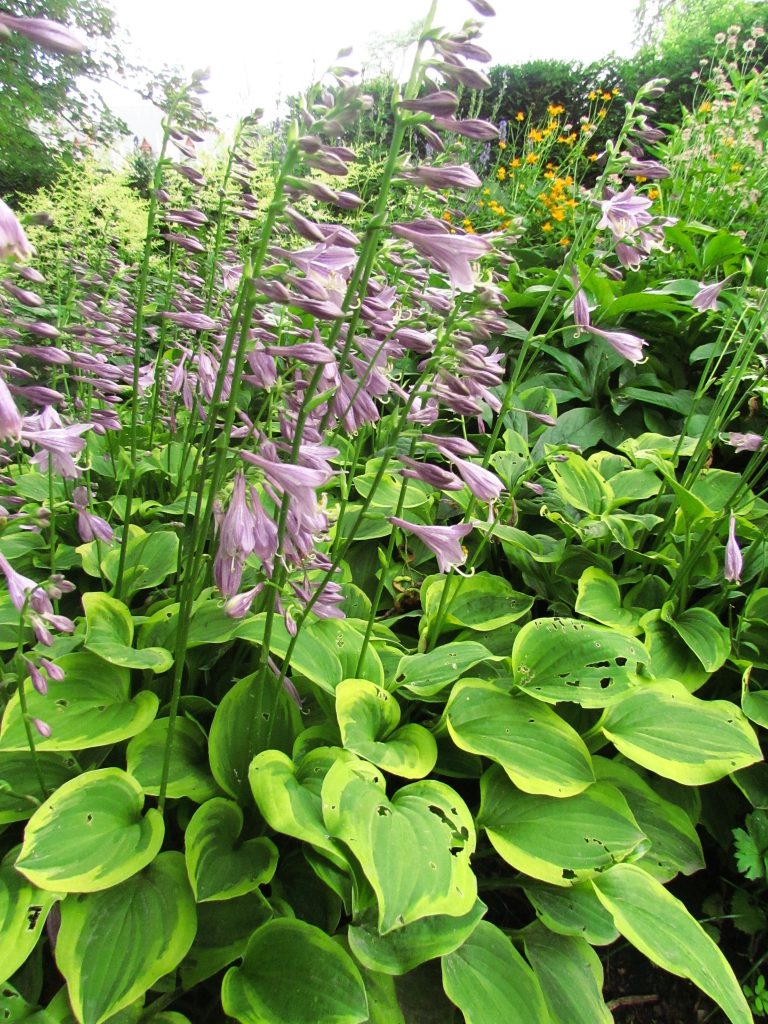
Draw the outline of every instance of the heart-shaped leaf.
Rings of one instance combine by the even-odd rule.
[[[219,792],[209,768],[206,738],[201,728],[193,721],[179,717],[175,723],[166,794],[170,798],[188,798],[198,803],[204,802]],[[148,795],[159,795],[169,719],[163,718],[154,721],[141,733],[133,738],[127,747],[126,756],[127,769],[137,780]]]
[[[85,647],[113,665],[162,673],[173,666],[173,654],[164,648],[150,647],[138,651],[132,647],[134,631],[133,620],[127,605],[97,590],[82,594],[82,602],[86,618],[86,632]]]
[[[44,798],[35,770],[36,762],[47,792],[53,791],[78,773],[77,763],[73,757],[51,752],[36,751],[35,757],[28,750],[9,753],[0,753],[0,825],[28,819]]]
[[[307,1024],[310,1020],[329,1024],[362,1024],[369,1016],[365,987],[357,967],[342,947],[318,928],[300,920],[282,919],[266,923],[256,930],[248,944],[241,966],[231,969],[225,976],[222,986],[222,1002],[225,1013],[245,1024]],[[286,985],[286,966],[289,970],[290,983]]]
[[[202,805],[191,818],[185,833],[185,854],[189,878],[197,901],[226,900],[242,895],[270,881],[274,874],[277,863],[277,848],[268,838],[256,838],[237,844],[243,825],[243,813],[238,805],[226,799],[213,798]]]
[[[344,747],[392,774],[411,779],[422,778],[432,770],[437,759],[437,745],[431,733],[422,726],[413,723],[397,729],[400,719],[400,708],[396,699],[384,689],[364,679],[348,679],[339,684],[335,692],[337,717]]]
[[[403,787],[389,801],[381,784],[361,776],[352,765],[339,761],[327,772],[322,789],[323,815],[329,834],[344,842],[357,859],[377,897],[379,909],[379,930],[385,933],[428,915],[439,914],[461,917],[473,908],[476,897],[476,881],[469,862],[475,847],[474,823],[471,813],[455,791],[441,782],[423,781]]]
[[[52,733],[48,738],[38,737],[35,744],[37,750],[80,750],[112,744],[131,737],[147,728],[157,713],[158,697],[148,690],[141,690],[134,699],[130,698],[130,674],[127,669],[110,664],[93,654],[78,653],[62,656],[57,662],[66,674],[64,680],[51,685],[47,697],[28,686],[26,696],[29,716],[39,718],[50,725]],[[0,751],[28,751],[29,746],[18,693],[14,693],[6,708],[0,732]]]
[[[101,1024],[142,995],[159,979],[174,969],[181,961],[191,946],[196,930],[195,902],[187,879],[183,856],[175,851],[161,854],[143,871],[105,891],[71,896],[62,903],[61,926],[55,952],[57,964],[67,982],[69,997],[77,1019],[83,1024]]]
[[[44,889],[60,892],[93,892],[114,886],[138,872],[154,859],[160,849],[164,834],[163,819],[157,810],[151,809],[142,817],[144,794],[138,782],[119,768],[104,768],[85,773],[64,784],[35,812],[26,827],[24,842],[15,865],[32,883]]]

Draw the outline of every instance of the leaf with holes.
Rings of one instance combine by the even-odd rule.
[[[219,792],[209,769],[206,737],[201,728],[193,721],[180,717],[175,721],[166,796],[176,799],[185,797],[202,804]],[[126,759],[127,769],[137,780],[148,795],[159,795],[169,719],[164,718],[153,721],[148,728],[132,739],[127,748]]]
[[[660,775],[685,785],[701,785],[712,782],[763,759],[756,735],[739,708],[727,701],[698,699],[680,683],[670,680],[656,681],[637,687],[604,713],[600,723],[604,734],[627,758]]]
[[[283,919],[266,923],[256,930],[248,944],[241,966],[230,969],[224,977],[221,994],[225,1014],[245,1024],[302,1024],[311,1020],[328,1024],[360,1024],[368,1020],[369,1014],[365,988],[359,971],[352,960],[340,945],[318,928],[299,920]],[[287,970],[290,981],[286,984]]]
[[[62,905],[61,926],[55,950],[56,961],[67,982],[69,997],[77,1019],[83,1024],[101,1024],[139,997],[180,963],[192,944],[196,928],[195,902],[186,875],[183,856],[176,852],[163,852],[146,869],[104,891],[69,896]]]
[[[586,789],[594,780],[589,752],[579,734],[547,705],[523,695],[511,695],[487,680],[462,679],[453,689],[446,708],[446,720],[451,738],[460,749],[490,758],[502,766],[512,781],[523,791],[562,797],[573,795]]]
[[[336,712],[344,748],[370,761],[391,774],[410,779],[422,778],[431,772],[437,759],[437,745],[431,733],[419,724],[408,724],[398,729],[401,710],[396,699],[384,689],[364,679],[348,679],[339,684],[335,692]]]
[[[146,729],[156,716],[159,701],[156,694],[143,689],[132,700],[130,696],[130,674],[127,669],[113,665],[90,653],[77,653],[63,656],[57,662],[65,673],[65,679],[52,685],[46,697],[27,686],[26,699],[30,716],[40,718],[51,726],[52,734],[49,738],[37,737],[35,745],[39,751],[58,751],[81,750],[108,745],[130,738]],[[8,701],[0,732],[0,751],[28,751],[29,747],[18,692]]]
[[[397,688],[404,688],[421,699],[429,699],[439,693],[474,666],[485,661],[497,661],[502,659],[491,654],[487,647],[475,641],[457,641],[438,645],[434,650],[427,653],[408,655],[401,658],[395,676]]]
[[[629,691],[637,668],[648,660],[648,654],[638,640],[610,628],[574,619],[549,618],[533,620],[525,625],[515,639],[512,654],[512,662],[515,681],[530,696],[549,703],[561,701],[575,702],[586,708],[606,707]]]
[[[752,1024],[753,1019],[739,984],[722,952],[681,902],[638,866],[630,864],[619,864],[592,881],[598,897],[612,916],[620,933],[654,963],[673,974],[689,979],[718,1004],[733,1024]]]
[[[533,877],[557,885],[566,886],[593,876],[615,863],[647,847],[648,841],[640,829],[620,791],[608,783],[597,782],[580,794],[563,799],[546,796],[534,796],[519,791],[498,766],[493,766],[481,778],[481,805],[477,823],[485,829],[494,848],[507,863]]]
[[[160,849],[164,834],[163,818],[157,810],[151,808],[142,816],[144,795],[139,783],[121,769],[105,768],[84,773],[61,786],[33,815],[26,827],[24,842],[15,866],[34,884],[49,891],[68,892],[93,892],[114,886],[138,872],[154,859]]]
[[[27,959],[37,944],[50,909],[57,900],[61,898],[61,893],[52,892],[41,889],[32,884],[9,863],[0,865],[0,984],[8,980]]]
[[[272,880],[277,863],[277,848],[268,838],[260,837],[238,843],[243,824],[243,813],[237,804],[223,798],[213,798],[199,807],[189,822],[185,834],[185,854],[188,874],[197,901],[227,900],[244,894]]]
[[[593,762],[599,780],[612,783],[622,792],[638,824],[650,841],[650,847],[638,862],[647,871],[662,882],[669,881],[679,873],[690,875],[705,867],[700,840],[690,818],[681,807],[663,798],[631,767],[614,758],[595,757]]]
[[[541,988],[535,974],[504,933],[490,922],[481,921],[469,938],[454,952],[444,957],[442,961],[443,986],[448,997],[461,1011],[467,1024],[546,1024],[551,1024]]]
[[[475,847],[475,833],[472,815],[455,790],[440,782],[424,781],[401,787],[389,801],[380,779],[378,783],[360,775],[355,766],[339,761],[330,768],[322,786],[323,817],[330,835],[344,842],[357,859],[377,898],[379,910],[379,930],[383,933],[429,915],[442,914],[459,917],[468,913],[475,904],[477,892],[476,880],[470,866],[470,859]]]
[[[444,586],[451,586],[446,605],[444,624],[446,628],[461,627],[481,632],[488,632],[518,620],[530,610],[533,600],[530,596],[516,591],[507,580],[488,572],[479,572],[470,577],[456,576],[447,581],[443,575],[430,577],[422,588],[422,602],[426,613],[420,627],[422,631],[428,630],[440,607]]]

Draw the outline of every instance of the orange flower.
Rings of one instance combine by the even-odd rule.
[[[531,164],[535,164],[537,161],[537,156],[533,153],[529,153],[526,157],[526,163]]]
[[[525,119],[525,115],[522,111],[518,111],[515,117],[515,119],[519,122],[524,121]]]
[[[552,224],[548,221],[542,224],[542,231],[548,233],[552,231]]]

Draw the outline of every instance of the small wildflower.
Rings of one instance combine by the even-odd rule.
[[[729,524],[729,531],[728,538],[725,549],[724,564],[724,577],[727,582],[732,583],[740,583],[743,570],[743,557],[736,538],[736,519],[735,515],[731,514]]]

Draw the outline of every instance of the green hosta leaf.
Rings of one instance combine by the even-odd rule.
[[[742,691],[741,706],[746,717],[756,724],[764,728],[768,728],[768,691],[762,690],[750,692],[745,686]],[[2,764],[0,760],[0,779],[3,775]]]
[[[613,1017],[602,998],[603,972],[600,960],[587,941],[581,938],[557,935],[537,922],[524,930],[523,936],[527,958],[531,963],[543,991],[553,1024],[613,1024]]]
[[[369,1014],[365,1024],[407,1024],[400,1005],[394,980],[390,975],[375,973],[364,969],[361,973],[365,985]]]
[[[26,827],[24,842],[15,866],[34,884],[48,890],[62,892],[91,892],[114,886],[146,866],[158,854],[164,835],[164,823],[158,811],[150,808],[142,818],[144,793],[134,778],[118,768],[106,768],[84,773],[61,786],[33,815]]]
[[[499,660],[483,645],[474,641],[457,641],[439,645],[431,652],[406,656],[400,660],[395,677],[397,687],[406,689],[422,699],[430,698],[439,693],[470,669],[481,662]]]
[[[357,669],[364,638],[365,625],[361,630],[348,620],[321,620],[312,624],[312,636],[316,644],[323,643],[328,650],[332,650],[339,661],[341,666],[342,678],[352,677],[357,675],[380,686],[384,684],[385,676],[382,662],[373,644],[368,644],[359,673]]]
[[[695,654],[674,630],[666,623],[662,621],[660,610],[655,609],[643,616],[641,622],[645,632],[645,645],[650,654],[650,661],[647,668],[648,673],[658,679],[675,679],[684,685],[689,692],[694,692],[709,678],[709,674]]]
[[[336,864],[343,867],[347,865],[338,845],[330,836],[323,820],[321,793],[322,782],[330,767],[338,760],[357,761],[349,752],[327,748],[318,748],[308,753],[298,766],[284,753],[274,750],[264,751],[253,759],[248,774],[252,793],[261,814],[274,830],[311,844],[320,850]],[[371,771],[374,775],[377,771],[371,767]]]
[[[55,753],[36,752],[36,759],[28,750],[10,753],[0,753],[0,825],[28,819],[44,798],[35,771],[35,759],[47,791],[51,792],[76,775],[78,768],[74,758]]]
[[[442,914],[460,917],[471,911],[476,899],[476,881],[469,862],[475,847],[474,823],[471,813],[455,791],[441,782],[423,781],[400,788],[390,801],[380,784],[363,777],[350,765],[338,761],[329,770],[322,787],[323,816],[329,833],[346,844],[354,854],[377,897],[379,909],[379,929],[383,933],[429,915]]]
[[[546,1024],[552,1024],[541,988],[534,973],[506,936],[495,925],[482,921],[463,945],[442,959],[443,986],[447,995],[463,1014],[467,1024]]]
[[[175,533],[168,531],[158,531],[147,533],[135,525],[130,525],[123,576],[123,594],[127,601],[140,590],[156,587],[177,570],[179,540]],[[113,583],[117,580],[120,558],[120,546],[115,546],[101,562],[103,574]],[[92,575],[98,576],[96,543],[92,542],[77,549],[82,556],[84,568]]]
[[[348,928],[348,939],[351,950],[360,962],[370,970],[393,975],[405,974],[428,960],[453,952],[470,936],[488,909],[479,899],[470,912],[458,918],[446,915],[435,915],[423,918],[383,935],[379,933],[375,920],[371,918]]]
[[[0,864],[0,983],[6,982],[26,960],[36,945],[51,907],[60,897],[60,893],[46,891],[38,888],[21,875],[11,863]]]
[[[462,680],[454,687],[446,709],[446,719],[451,737],[458,747],[471,753],[486,756],[500,764],[514,783],[525,792],[567,797],[583,791],[594,781],[590,755],[579,734],[548,706],[524,695],[513,696],[484,680]]]
[[[422,778],[431,772],[437,759],[437,746],[433,736],[426,728],[417,724],[409,724],[399,728],[400,708],[397,700],[384,689],[364,679],[349,679],[339,684],[335,691],[337,716],[344,748],[368,760],[392,774],[411,779]]]
[[[588,708],[605,707],[629,691],[638,665],[648,660],[648,654],[638,640],[603,626],[572,619],[552,618],[534,620],[525,625],[515,639],[512,654],[513,669],[516,683],[531,696],[547,702],[570,701]]]
[[[277,848],[268,838],[257,838],[238,843],[243,824],[243,815],[239,805],[221,798],[214,798],[203,804],[192,817],[185,832],[185,843],[187,870],[196,899],[200,902],[211,900],[227,900],[244,894],[272,880],[277,863]]]
[[[717,671],[725,662],[730,652],[731,646],[729,631],[710,610],[702,608],[690,608],[674,616],[663,608],[662,617],[677,633],[686,645],[696,656],[708,674]]]
[[[494,766],[481,778],[481,806],[477,821],[486,831],[495,849],[507,863],[535,878],[563,886],[591,877],[635,852],[647,842],[620,791],[608,783],[597,782],[580,794],[563,799],[546,796],[534,796],[518,791],[499,767]]]
[[[563,462],[550,463],[550,471],[555,481],[558,492],[565,502],[577,509],[598,517],[609,508],[613,495],[611,487],[588,461],[576,452],[566,452],[562,454]]]
[[[631,864],[619,864],[592,881],[598,897],[611,914],[621,934],[653,962],[669,972],[691,980],[721,1007],[732,1024],[752,1024],[752,1017],[739,985],[726,959],[713,941],[680,901],[666,891],[662,885],[639,867]]]
[[[448,581],[451,588],[444,621],[446,627],[462,627],[482,632],[487,632],[516,621],[528,612],[532,605],[532,597],[515,591],[507,580],[488,572],[479,572],[468,578],[457,576]],[[425,621],[421,624],[427,628],[437,612],[446,580],[444,576],[436,576],[426,583],[421,591],[425,610]]]
[[[31,688],[27,688],[28,713],[45,721],[51,726],[52,734],[49,738],[37,737],[35,746],[39,750],[79,750],[112,744],[131,737],[147,728],[157,713],[158,697],[145,689],[130,700],[130,674],[126,669],[107,663],[94,654],[78,653],[62,656],[57,662],[65,672],[65,680],[51,685],[48,695],[44,697]],[[28,751],[28,743],[18,693],[14,693],[7,705],[0,733],[0,751]]]
[[[359,971],[344,949],[318,928],[298,920],[283,919],[265,923],[256,931],[248,944],[241,966],[232,969],[226,974],[222,986],[222,1002],[225,1013],[245,1024],[307,1024],[310,1020],[329,1024],[361,1024],[369,1018],[365,988]]]
[[[611,916],[598,899],[590,882],[577,883],[568,888],[530,881],[524,885],[524,892],[533,905],[539,918],[548,929],[560,935],[583,937],[591,945],[609,945],[619,936]]]
[[[730,702],[717,700],[701,700],[690,694],[682,684],[672,681],[656,681],[636,688],[619,702],[606,710],[601,722],[603,732],[626,757],[664,777],[686,785],[700,785],[715,781],[762,758],[757,738],[742,712]]]
[[[185,990],[210,977],[243,955],[248,941],[255,930],[273,916],[273,911],[263,896],[257,892],[253,892],[222,902],[201,903],[197,907],[198,926],[194,942],[180,966],[181,980]]]
[[[663,798],[629,766],[616,759],[597,757],[593,761],[599,780],[611,783],[621,790],[638,824],[650,841],[650,847],[638,863],[662,882],[670,881],[679,871],[689,876],[705,866],[700,841],[690,818],[681,807]]]
[[[206,736],[195,722],[184,718],[177,718],[174,730],[166,795],[172,799],[187,797],[200,804],[217,794],[218,790],[209,770]],[[159,795],[169,718],[157,719],[146,729],[129,742],[126,753],[127,770],[138,780],[147,795]]]
[[[331,695],[343,677],[340,660],[326,635],[316,630],[314,623],[310,623],[307,627],[303,628],[296,639],[291,656],[291,666],[294,671],[315,683]],[[264,635],[266,612],[246,620],[238,626],[236,636],[261,646]],[[285,657],[291,638],[281,618],[276,618],[273,622],[270,640],[270,652],[281,658]],[[199,637],[198,642],[204,644],[209,643],[204,629]]]
[[[578,591],[575,607],[577,613],[600,623],[634,636],[639,630],[638,617],[630,610],[622,607],[620,591],[613,577],[597,567],[590,567],[583,572],[578,584]]]
[[[223,790],[242,804],[246,803],[249,795],[248,770],[254,756],[264,750],[271,749],[289,752],[301,726],[298,710],[272,674],[255,673],[237,682],[226,694],[218,707],[211,726],[209,737],[209,759],[214,778]]]
[[[6,1024],[45,1024],[61,1024],[61,1018],[28,1003],[14,987],[5,982],[0,989],[0,1019]]]
[[[72,1006],[80,1024],[100,1024],[138,998],[159,979],[170,972],[180,963],[192,944],[196,928],[195,902],[186,875],[183,856],[176,852],[166,852],[159,855],[149,867],[120,884],[101,892],[70,896],[62,905],[60,930],[56,947],[56,962],[66,980]]]
[[[82,594],[82,602],[86,618],[86,632],[85,647],[111,664],[136,669],[147,670],[157,673],[166,672],[173,664],[173,656],[170,651],[159,647],[149,647],[138,651],[132,647],[134,627],[130,612],[125,604],[101,592],[92,591]]]

